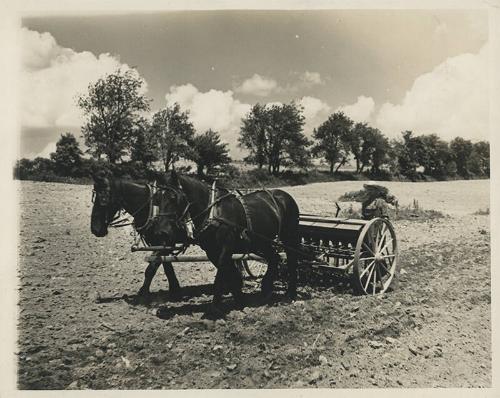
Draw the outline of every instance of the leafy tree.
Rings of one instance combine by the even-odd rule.
[[[358,155],[359,165],[358,172],[363,172],[364,169],[371,166],[371,171],[374,173],[379,173],[382,165],[387,163],[389,151],[390,151],[391,147],[388,140],[379,130],[364,124],[357,123],[355,127],[360,138],[360,147]]]
[[[29,179],[33,171],[33,162],[29,159],[23,158],[21,159],[16,161],[16,163],[14,169],[14,178],[17,179],[22,180]]]
[[[50,159],[42,157],[37,157],[33,160],[32,165],[32,171],[33,173],[41,176],[41,175],[50,174],[54,172],[54,164]]]
[[[469,176],[468,162],[474,148],[472,142],[464,139],[460,137],[457,137],[450,142],[450,148],[452,155],[457,167],[457,171],[461,176],[465,177]]]
[[[175,103],[171,106],[160,110],[154,114],[150,130],[150,141],[153,146],[153,151],[156,157],[161,160],[166,172],[169,166],[180,158],[190,158],[192,155],[192,142],[194,135],[194,128],[189,119],[188,113],[181,111],[179,103]]]
[[[219,134],[212,130],[207,130],[204,134],[195,136],[193,140],[193,153],[192,160],[197,164],[197,173],[200,177],[204,175],[205,168],[209,173],[217,166],[224,166],[230,163],[231,160],[228,154],[227,144],[221,142]]]
[[[240,145],[250,151],[247,161],[258,164],[260,168],[266,163],[270,174],[278,174],[283,166],[294,165],[300,167],[304,167],[310,164],[307,147],[311,144],[302,131],[304,123],[303,108],[292,102],[288,104],[276,104],[265,106],[255,105],[243,121],[240,141]]]
[[[482,175],[489,176],[490,172],[490,147],[488,142],[484,141],[480,141],[473,144],[473,150],[469,158],[468,163],[468,169],[473,173],[477,175]]]
[[[120,69],[115,72],[97,80],[88,86],[88,93],[79,97],[77,101],[78,105],[82,110],[86,120],[82,128],[82,133],[90,153],[98,159],[104,154],[112,164],[116,163],[128,152],[131,136],[137,124],[141,119],[140,114],[149,109],[150,100],[141,92],[144,81],[135,70],[124,70]]]
[[[425,150],[426,156],[421,156],[421,164],[424,168],[424,173],[429,175],[441,177],[447,175],[447,166],[451,159],[451,154],[448,143],[442,140],[435,134],[425,135],[419,137]]]
[[[349,142],[347,138],[349,136],[353,121],[341,112],[336,112],[329,117],[323,124],[313,131],[313,137],[318,141],[312,150],[314,156],[321,156],[330,164],[330,173],[334,174],[334,166],[338,163],[335,173],[344,164],[346,163],[350,148]]]
[[[346,143],[356,162],[356,172],[359,173],[362,171],[362,152],[364,147],[363,143],[368,132],[371,128],[365,123],[356,123],[349,131],[349,132],[344,138],[344,142]],[[367,163],[366,155],[367,154],[365,151],[365,167]]]
[[[50,157],[54,163],[56,174],[63,176],[74,176],[80,166],[82,152],[76,139],[71,133],[61,134],[61,137],[56,144],[56,151],[50,154]]]
[[[131,160],[134,162],[139,162],[142,166],[146,167],[150,166],[152,162],[158,160],[154,150],[154,146],[151,141],[151,137],[150,132],[151,127],[147,120],[142,117],[138,122],[132,134],[131,141]]]
[[[242,119],[242,125],[239,140],[239,146],[247,149],[251,153],[244,159],[248,163],[256,164],[260,170],[266,162],[266,157],[265,153],[266,149],[266,129],[268,125],[268,113],[266,110],[265,106],[257,103],[252,108],[246,118]]]
[[[422,137],[415,137],[411,131],[405,131],[402,134],[403,141],[394,141],[394,150],[398,160],[399,169],[402,174],[414,178],[417,174],[417,168],[422,165],[425,164],[427,155],[425,150],[425,146],[421,138]]]

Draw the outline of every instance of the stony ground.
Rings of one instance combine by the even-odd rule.
[[[19,258],[18,381],[20,389],[136,389],[342,387],[487,387],[491,385],[490,265],[490,215],[474,214],[489,207],[489,181],[457,181],[438,183],[385,183],[404,205],[417,200],[422,208],[443,211],[446,217],[429,220],[396,221],[395,226],[401,249],[399,286],[392,292],[379,296],[355,296],[342,280],[327,284],[304,285],[299,288],[299,300],[290,303],[282,299],[283,288],[278,282],[273,304],[231,311],[224,320],[214,322],[200,319],[210,299],[210,286],[214,276],[214,267],[208,264],[179,264],[174,267],[184,289],[182,301],[169,302],[166,277],[159,272],[152,286],[154,300],[149,304],[131,304],[123,295],[133,296],[143,282],[144,254],[130,253],[131,238],[129,229],[112,230],[106,238],[96,238],[89,232],[91,187],[29,182],[19,183],[21,205]],[[361,182],[338,182],[288,188],[304,212],[331,215],[335,213],[334,199],[346,192],[361,189]],[[245,288],[250,296],[258,294],[258,285],[248,280]]]

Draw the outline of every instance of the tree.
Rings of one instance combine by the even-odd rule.
[[[138,121],[137,125],[132,134],[131,141],[131,160],[134,162],[138,162],[145,167],[150,166],[152,162],[158,160],[154,150],[154,145],[151,141],[151,137],[150,132],[151,127],[147,120],[144,118]]]
[[[22,180],[29,179],[32,174],[33,170],[33,162],[29,159],[23,158],[21,159],[16,161],[16,163],[14,169],[14,178],[17,179]]]
[[[424,144],[421,137],[415,137],[411,131],[402,131],[403,141],[394,141],[394,150],[398,160],[399,169],[402,174],[414,178],[417,174],[417,168],[422,165],[425,164],[427,155],[426,153]]]
[[[468,169],[473,173],[477,175],[482,175],[489,176],[490,172],[490,149],[489,142],[484,141],[480,141],[473,144],[473,150],[469,158],[468,163]]]
[[[195,136],[193,140],[193,153],[192,160],[197,164],[197,173],[200,177],[204,175],[205,168],[209,174],[217,166],[224,166],[230,163],[231,159],[228,154],[227,144],[222,143],[218,133],[210,129],[203,134]]]
[[[468,177],[470,173],[469,174],[468,163],[469,159],[473,151],[473,145],[471,141],[464,139],[460,137],[457,137],[450,142],[450,148],[452,155],[457,167],[458,174],[464,177]]]
[[[346,138],[350,133],[351,128],[353,124],[352,120],[341,112],[336,112],[329,117],[323,124],[313,131],[314,138],[318,141],[313,148],[313,155],[323,157],[330,164],[330,174],[334,173],[334,167],[338,162],[338,166],[335,170],[335,173],[347,160],[350,148],[349,142]]]
[[[246,162],[257,165],[260,170],[266,162],[266,157],[265,153],[266,147],[266,129],[268,125],[268,113],[266,110],[265,105],[261,105],[257,103],[252,108],[248,115],[242,121],[242,125],[239,140],[239,146],[247,149],[250,153],[245,159]]]
[[[350,129],[349,133],[345,136],[344,141],[348,146],[349,150],[353,155],[356,162],[356,172],[359,173],[361,172],[363,167],[361,157],[362,157],[363,145],[366,136],[368,132],[371,128],[365,123],[356,123],[353,128]],[[365,167],[367,161],[366,157],[367,153],[365,147]]]
[[[141,119],[139,114],[148,110],[150,101],[142,92],[144,81],[135,70],[126,70],[120,69],[115,72],[97,80],[88,86],[88,93],[79,97],[77,101],[78,105],[82,110],[86,120],[82,128],[82,134],[91,154],[98,159],[104,154],[112,164],[116,163],[128,152],[131,136],[137,124]]]
[[[192,155],[192,142],[194,135],[194,128],[189,119],[188,113],[181,111],[179,103],[175,103],[171,106],[160,110],[154,114],[150,130],[150,141],[153,145],[153,151],[158,159],[162,161],[166,172],[170,165],[180,158],[190,158]]]
[[[371,127],[366,124],[357,123],[353,129],[357,131],[355,133],[359,138],[359,147],[357,150],[357,155],[354,155],[357,160],[357,171],[361,173],[366,168],[371,167],[371,171],[374,173],[379,173],[382,165],[387,163],[388,154],[391,148],[388,140],[378,129]]]
[[[80,166],[82,152],[76,139],[71,133],[61,134],[61,137],[56,144],[56,151],[50,154],[50,157],[54,163],[55,173],[62,176],[74,176]]]
[[[426,156],[421,158],[421,164],[424,168],[424,173],[431,176],[440,177],[447,175],[447,166],[451,159],[451,154],[448,143],[442,140],[435,134],[419,136],[425,150]]]
[[[243,122],[240,140],[241,145],[249,150],[251,154],[247,160],[260,166],[267,164],[269,174],[278,174],[283,166],[292,166],[305,167],[309,164],[308,147],[310,143],[302,131],[304,123],[303,108],[292,102],[288,104],[276,104],[264,106],[254,106]]]

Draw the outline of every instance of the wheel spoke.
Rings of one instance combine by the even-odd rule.
[[[384,246],[379,252],[383,253],[383,251],[387,249],[389,244],[393,242],[394,239],[392,238],[387,242],[386,242]],[[387,254],[389,254],[388,252]]]
[[[381,224],[383,225],[379,228],[380,236],[380,240],[378,241],[377,250],[379,250],[382,245],[382,240],[383,242],[384,238],[386,235],[385,233],[387,228],[385,224]]]
[[[367,265],[363,271],[361,273],[359,277],[361,279],[363,275],[367,272],[370,267],[375,264],[375,261],[372,261],[371,263]]]
[[[379,243],[377,247],[377,252],[380,252],[380,250],[385,243],[387,236],[386,231],[384,231],[383,235],[382,235]],[[383,227],[386,229],[385,225],[385,223]]]
[[[373,260],[376,258],[374,257],[363,257],[358,260],[361,261]]]
[[[380,262],[379,265],[390,275],[392,275],[391,271],[386,267],[385,262]]]
[[[375,265],[371,268],[371,269],[368,277],[366,281],[366,285],[364,287],[365,292],[367,291],[368,287],[369,284],[373,273],[373,271],[375,267]],[[374,261],[373,264],[376,264],[375,263]]]
[[[375,254],[371,248],[364,242],[363,241],[363,245],[374,257],[375,255]]]
[[[372,293],[374,296],[376,292],[376,288],[377,280],[376,282],[377,272],[377,267],[375,264],[374,268],[374,272],[373,274],[374,278],[372,279],[374,279],[372,287]]]

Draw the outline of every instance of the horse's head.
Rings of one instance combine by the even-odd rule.
[[[94,183],[92,201],[93,201],[93,205],[91,217],[91,232],[98,237],[103,237],[107,235],[109,224],[113,221],[116,214],[121,209],[121,204],[117,193],[116,184],[111,174],[103,169],[93,174]]]
[[[159,210],[160,214],[152,228],[155,235],[160,236],[163,242],[168,246],[172,246],[176,243],[186,242],[188,237],[186,222],[185,222],[189,208],[189,202],[180,184],[176,173],[173,171],[168,177],[160,181],[157,203],[159,204]]]

